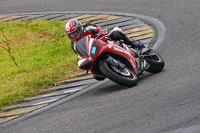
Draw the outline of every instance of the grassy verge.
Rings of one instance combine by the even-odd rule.
[[[63,80],[69,78],[70,74],[75,72],[80,71],[77,67],[76,56],[71,49],[70,45],[70,41],[64,33],[64,22],[56,21],[46,21],[41,20],[39,21],[15,22],[10,22],[0,23],[0,47],[0,56],[0,108],[10,105],[15,104],[22,102],[25,97],[29,97],[37,95],[43,93],[45,89],[49,87],[54,85],[58,81]],[[3,47],[7,48],[5,41],[10,45],[10,52],[13,59],[17,63],[18,68],[14,63],[9,54]],[[5,38],[6,35],[7,41]]]

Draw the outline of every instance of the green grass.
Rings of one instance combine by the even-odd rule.
[[[70,41],[64,32],[64,22],[56,21],[49,21],[42,20],[38,21],[14,22],[8,22],[0,23],[0,46],[6,46],[2,40],[4,39],[2,31],[4,32],[9,41],[8,41],[11,47],[11,53],[18,65],[18,67],[14,65],[7,51],[0,47],[0,108],[10,105],[16,104],[22,102],[24,98],[34,96],[45,92],[45,89],[53,85],[57,82],[63,80],[68,79],[72,73],[80,71],[77,66],[77,57],[72,50],[70,45]]]

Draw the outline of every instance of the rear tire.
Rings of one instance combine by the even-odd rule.
[[[164,67],[165,63],[164,65],[164,60],[163,59],[156,51],[152,50],[151,50],[149,54],[151,55],[148,55],[145,57],[144,58],[148,63],[150,66],[146,71],[152,73],[157,73],[162,71]]]
[[[126,67],[122,70],[125,71],[120,74],[120,72],[119,72],[120,70],[116,70],[118,69],[114,67],[110,64],[104,61],[105,62],[101,63],[99,67],[102,74],[103,74],[111,80],[115,82],[124,86],[131,87],[131,86],[135,86],[137,83],[137,75],[132,71],[128,68]]]

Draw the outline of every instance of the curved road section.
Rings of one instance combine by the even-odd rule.
[[[125,88],[110,82],[104,82],[101,86],[91,90],[84,94],[72,100],[45,112],[30,119],[23,121],[4,129],[0,129],[0,133],[23,132],[38,132],[42,133],[51,132],[66,132],[75,133],[79,132],[88,133],[97,132],[124,133],[199,133],[200,121],[200,75],[199,71],[200,65],[200,45],[199,28],[200,16],[199,12],[200,8],[200,4],[199,0],[160,0],[162,1],[154,0],[55,0],[48,0],[44,1],[38,0],[0,0],[0,14],[13,13],[33,12],[37,11],[41,12],[58,11],[72,11],[76,10],[85,11],[97,11],[120,12],[124,12],[140,14],[151,16],[160,20],[165,24],[166,28],[165,40],[163,41],[162,45],[158,45],[158,50],[165,60],[166,65],[164,71],[158,74],[153,75],[149,75],[141,79],[137,86],[130,88]]]
[[[105,28],[111,29],[117,26],[121,28],[129,37],[142,42],[147,45],[152,45],[155,49],[160,45],[164,38],[165,28],[163,24],[159,21],[151,17],[134,14],[117,13],[107,12],[48,12],[44,13],[28,13],[14,14],[0,15],[0,22],[10,22],[8,21],[17,22],[21,22],[29,20],[35,21],[40,20],[50,20],[67,21],[71,19],[77,19],[81,21],[81,23],[87,23],[89,22]],[[88,80],[80,81],[76,83],[72,83],[60,85],[50,89],[56,90],[56,92],[39,96],[34,97],[25,99],[26,103],[10,106],[3,109],[8,111],[0,114],[0,123],[4,122],[9,121],[1,125],[1,127],[8,127],[16,123],[29,118],[56,106],[63,103],[84,93],[94,89],[98,86],[101,86],[104,82],[108,82],[107,80],[102,83],[101,82],[97,84],[93,85],[90,83],[95,83],[95,81],[91,79]],[[76,92],[80,92],[76,94]],[[27,113],[31,113],[27,115]]]
[[[162,23],[150,17],[133,14],[126,14],[98,12],[48,12],[48,13],[14,14],[4,15],[0,16],[0,22],[10,22],[8,21],[17,22],[21,22],[30,20],[34,21],[41,20],[47,20],[51,21],[56,20],[65,22],[71,19],[77,19],[83,23],[92,23],[105,28],[111,29],[117,26],[121,28],[129,37],[142,42],[147,45],[152,45],[157,42],[155,46],[162,40],[160,34],[164,34],[165,28],[162,28]],[[7,112],[0,112],[0,123],[2,123],[13,119],[48,105],[59,100],[69,96],[77,92],[86,88],[91,84],[97,82],[93,79],[86,80],[70,83],[65,83],[59,86],[54,87],[48,89],[55,91],[52,93],[41,95],[34,97],[24,99],[25,103],[14,105],[2,109]]]
[[[125,0],[121,1],[111,0],[108,1],[104,0],[100,1],[94,0],[81,0],[73,5],[74,1],[70,0],[67,1],[61,0],[55,3],[54,0],[48,0],[49,3],[45,9],[45,2],[39,1],[39,4],[35,5],[39,11],[60,10],[75,10],[74,6],[81,10],[105,10],[117,12],[126,12],[144,14],[157,18],[163,21],[167,29],[165,38],[164,45],[156,45],[160,53],[164,57],[166,64],[165,70],[161,73],[153,75],[148,75],[142,78],[137,86],[132,88],[126,88],[109,81],[105,81],[102,83],[98,83],[94,86],[88,88],[55,103],[53,103],[46,107],[9,122],[5,125],[1,125],[0,133],[9,133],[14,132],[18,133],[27,132],[34,133],[59,132],[68,132],[73,133],[82,132],[86,133],[99,132],[120,133],[124,132],[129,133],[199,133],[200,115],[200,86],[200,75],[199,71],[200,65],[199,28],[199,9],[200,5],[199,0],[179,0],[173,1],[143,0]],[[0,8],[0,11],[7,12],[21,12],[33,10],[34,3],[29,4],[25,2],[18,3],[13,1],[15,4],[11,10],[4,10],[8,7]],[[157,35],[158,38],[163,35],[158,29]],[[161,44],[162,38],[154,43]],[[6,1],[2,1],[6,4],[9,5]],[[25,8],[20,9],[21,5]]]

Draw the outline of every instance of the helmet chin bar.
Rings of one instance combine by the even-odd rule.
[[[80,38],[82,35],[82,30],[78,29],[77,30],[73,32],[68,34],[68,36],[70,39],[71,40],[75,40],[73,39]],[[74,34],[74,35],[73,36],[73,34]]]

